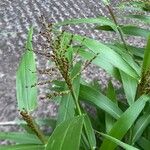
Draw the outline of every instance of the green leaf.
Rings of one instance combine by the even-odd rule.
[[[58,117],[56,126],[57,126],[62,122],[68,119],[70,119],[74,117],[75,111],[75,106],[74,101],[70,92],[69,94],[65,95],[62,96],[58,111]],[[67,88],[65,84],[65,86],[68,91],[68,86]]]
[[[8,146],[0,146],[0,149],[3,150],[44,150],[45,148],[45,146],[43,145],[12,145]]]
[[[30,87],[37,83],[37,77],[36,73],[32,73],[36,71],[36,66],[34,54],[32,50],[33,50],[32,45],[32,40],[33,28],[31,28],[28,34],[27,44],[26,45],[26,51],[24,55],[23,56],[18,68],[16,76],[16,90],[17,94],[18,108],[21,110],[25,109],[25,110],[29,111],[33,111],[37,106],[37,87]]]
[[[127,99],[128,104],[131,105],[133,103],[134,103],[135,96],[136,94],[136,90],[138,82],[138,80],[133,78],[125,73],[123,71],[119,70],[120,71],[121,79],[122,81],[125,94],[125,95]],[[129,63],[131,67],[135,69],[138,74],[140,74],[141,69],[137,64],[133,58],[132,56],[127,53],[126,52],[125,48],[124,47],[120,47],[120,46],[116,44],[117,45],[109,45],[109,46],[121,55],[123,59]]]
[[[0,132],[0,139],[3,140],[9,140],[13,141],[17,143],[24,144],[42,144],[41,141],[37,138],[38,137],[32,134],[25,133],[19,132]]]
[[[143,59],[144,55],[144,48],[137,47],[129,45],[127,45],[127,47],[133,55],[140,57]],[[124,45],[120,43],[116,43],[117,47],[121,48],[119,49],[124,49]]]
[[[141,147],[145,150],[149,150],[150,146],[150,141],[143,137],[141,137],[138,141],[138,143],[140,146]]]
[[[144,10],[145,11],[149,12],[150,10],[150,5],[149,1],[145,0],[147,1],[135,1],[125,2],[121,3],[121,5],[124,9],[124,7],[129,9],[131,11],[132,10],[137,11],[141,11],[142,15]]]
[[[145,106],[146,102],[150,99],[148,96],[144,95],[142,96],[129,107],[121,116],[116,122],[113,127],[109,133],[109,135],[113,137],[119,139],[117,140],[121,140],[133,124]],[[114,143],[109,141],[108,139],[104,139],[104,140],[100,148],[100,150],[107,150],[105,149],[114,150],[117,146],[118,145]]]
[[[110,99],[112,99],[110,100],[117,104],[116,95],[115,90],[111,81],[109,81],[108,86],[107,93],[106,91],[106,96]]]
[[[88,115],[85,115],[84,119],[84,123],[85,127],[86,135],[90,144],[90,147],[94,149],[95,147],[96,149],[96,141],[94,131],[92,127],[92,125]]]
[[[134,26],[130,25],[125,25],[127,26],[122,26],[121,28],[124,34],[136,36],[140,36],[143,37],[148,38],[149,34],[150,34],[150,30],[141,28],[139,27]]]
[[[85,134],[84,133],[83,131],[82,133],[80,143],[80,149],[82,146],[82,150],[84,147],[85,150],[90,149],[91,149],[89,143]]]
[[[81,100],[85,102],[90,103],[103,110],[109,114],[116,119],[117,119],[121,116],[122,112],[120,108],[113,102],[108,98],[101,93],[90,87],[85,85],[80,85],[80,92],[79,96],[80,100]]]
[[[74,117],[73,119],[65,121],[60,124],[56,127],[54,131],[50,137],[48,141],[48,143],[45,150],[75,150],[79,150],[81,136],[83,124],[83,116],[77,116],[79,117]]]
[[[150,34],[150,30],[146,29],[131,25],[121,25],[119,26],[123,33],[127,35],[135,36],[139,36],[143,37],[148,38],[149,34]],[[95,29],[100,30],[111,31],[116,32],[116,30],[114,30],[111,26],[107,25],[104,25],[100,26],[96,26]]]
[[[102,26],[97,26],[94,28],[98,30],[111,31],[116,31],[114,30],[113,29],[111,26],[107,25],[100,25]]]
[[[123,84],[123,88],[124,88],[125,95],[127,99],[128,104],[131,105],[133,104],[135,99],[137,86],[137,80],[136,80],[130,76],[121,71],[120,72]]]
[[[100,60],[101,58],[103,61],[104,62],[108,62],[115,67],[116,67],[129,75],[136,79],[139,78],[139,77],[138,73],[134,70],[135,69],[131,67],[129,63],[124,60],[119,54],[107,46],[95,40],[81,36],[77,35],[74,35],[74,40],[81,42],[83,43],[81,44],[87,47],[87,48],[96,54],[98,53],[100,54],[96,57]]]
[[[122,141],[119,140],[113,137],[103,133],[99,132],[97,132],[107,139],[113,142],[119,146],[125,149],[126,150],[140,150],[132,146],[122,142]]]
[[[75,111],[75,107],[74,100],[70,92],[68,95],[66,95],[62,96],[61,101],[59,108],[58,113],[57,125],[66,120],[74,117]],[[75,93],[78,99],[80,84],[80,74],[74,79],[73,84],[73,85],[75,92]],[[71,77],[73,78],[75,76],[80,72],[81,66],[81,62],[80,62],[76,64],[73,69],[71,73]],[[65,88],[68,90],[68,87]]]
[[[137,19],[144,22],[145,23],[150,23],[150,16],[146,15],[128,15],[124,17]]]
[[[150,68],[150,35],[148,39],[147,45],[144,52],[144,57],[143,61],[142,70],[143,76]]]
[[[108,87],[106,95],[110,100],[117,104],[116,95],[114,88],[111,82],[111,80],[108,85]],[[106,133],[108,133],[111,129],[115,121],[113,117],[106,113],[105,116],[106,129]]]
[[[131,2],[127,1],[123,2],[125,1],[119,3],[119,8],[121,8],[126,9],[132,11],[130,10],[137,11],[143,11],[143,9],[142,9],[144,6],[144,2],[142,1],[129,1]]]
[[[114,67],[109,61],[109,60],[102,57],[98,57],[94,59],[91,63],[92,63],[102,68],[108,73],[114,77],[118,79],[119,79],[119,75],[120,76],[117,68]],[[79,55],[83,57],[85,59],[90,61],[95,55],[93,53],[89,52],[84,49],[78,49],[78,51]]]
[[[138,74],[140,75],[141,71],[141,67],[136,63],[132,55],[131,57],[131,54],[127,53],[125,47],[123,46],[124,47],[119,47],[121,46],[117,43],[114,45],[108,44],[109,47],[115,51],[120,55],[121,55],[122,58],[127,62],[128,62],[128,65],[129,63],[131,67],[134,68],[134,69],[137,73]],[[137,81],[139,80],[137,79],[136,79]]]
[[[94,24],[108,25],[111,26],[115,31],[116,29],[116,25],[109,19],[105,17],[99,16],[101,17],[95,18],[84,18],[76,19],[66,20],[62,22],[57,23],[53,26],[57,27],[67,25],[74,25],[86,23],[91,24],[91,23]]]
[[[133,133],[132,142],[133,144],[139,139],[146,128],[150,123],[150,110],[148,110],[145,114],[138,119],[133,129]]]

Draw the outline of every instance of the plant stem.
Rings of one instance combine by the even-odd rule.
[[[107,7],[112,18],[116,26],[121,39],[123,43],[126,50],[126,51],[130,52],[129,51],[124,38],[123,35],[122,31],[119,26],[117,22],[117,20],[115,16],[111,7],[112,6],[106,5],[106,7]]]
[[[82,115],[81,109],[79,104],[78,101],[78,100],[74,91],[73,86],[72,86],[70,90],[72,96],[76,105],[79,115]]]
[[[79,115],[83,115],[82,114],[79,103],[78,104],[78,100],[73,90],[71,90],[71,94],[75,102]]]
[[[82,115],[81,109],[78,101],[78,98],[77,98],[75,93],[73,87],[72,83],[68,85],[68,87],[70,91],[76,105],[77,109],[79,115]],[[86,136],[88,136],[88,133],[86,131],[86,125],[84,121],[83,125],[84,129],[84,134],[85,132]],[[94,149],[91,145],[88,139],[88,137],[87,140],[91,148],[91,150],[95,150]],[[84,137],[83,139],[85,140]],[[71,86],[70,87],[70,85],[71,85]],[[84,140],[84,142],[85,142],[85,141]]]

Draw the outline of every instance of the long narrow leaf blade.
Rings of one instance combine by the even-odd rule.
[[[85,102],[93,104],[97,107],[103,110],[109,114],[116,119],[117,119],[121,116],[122,112],[122,111],[117,105],[104,95],[101,93],[90,87],[85,85],[81,85],[80,88],[80,92],[79,96],[80,100],[84,101]]]
[[[102,136],[111,141],[115,143],[126,150],[140,150],[132,146],[122,142],[122,141],[119,140],[113,137],[103,133],[100,133]]]
[[[150,35],[148,39],[147,45],[144,52],[144,57],[143,61],[142,70],[143,76],[150,68]]]
[[[119,80],[119,75],[120,77],[118,69],[113,66],[109,61],[109,60],[102,57],[98,57],[94,59],[91,63],[92,63],[104,69],[107,73],[116,78]],[[91,60],[94,56],[94,54],[83,49],[78,49],[78,51],[79,55],[83,57],[83,58],[87,60]]]
[[[33,28],[31,28],[28,34],[28,37],[26,47],[26,51],[24,55],[23,56],[18,69],[17,71],[16,78],[16,88],[17,94],[18,108],[21,110],[26,109],[24,110],[30,111],[34,110],[37,106],[37,86],[31,87],[37,83],[37,77],[36,73],[32,73],[36,71],[36,66],[34,54],[32,50],[33,50],[32,45],[32,40]]]
[[[128,25],[129,26],[125,26],[121,27],[122,30],[124,34],[136,36],[140,36],[143,37],[148,38],[149,34],[150,34],[150,30],[141,28],[139,27]]]
[[[120,55],[113,50],[107,46],[95,40],[88,38],[77,35],[74,35],[74,40],[81,42],[82,42],[83,46],[84,45],[89,49],[96,54],[99,53],[99,55],[97,57],[100,59],[106,60],[107,63],[109,61],[110,64],[125,72],[126,73],[136,79],[139,78],[139,74],[134,70],[135,69],[131,67],[129,63],[124,60]]]
[[[91,148],[94,148],[92,149],[96,148],[96,140],[93,128],[92,129],[92,125],[88,115],[87,114],[84,118],[85,132],[86,130],[87,136],[86,134],[87,137]]]
[[[140,36],[145,38],[149,38],[148,37],[150,33],[150,30],[146,29],[131,25],[120,25],[120,29],[122,30],[124,34],[134,36]],[[115,31],[111,26],[107,25],[101,25],[103,26],[98,26],[94,28],[98,30],[113,31],[114,32]]]
[[[17,132],[0,132],[0,139],[5,140],[10,140],[20,144],[42,144],[41,141],[37,138],[38,137],[32,134]]]
[[[117,104],[116,95],[114,88],[111,82],[109,82],[107,91],[106,96],[112,101],[116,104]],[[114,123],[115,123],[115,119],[113,117],[106,113],[105,116],[106,131],[107,134],[111,129],[112,128]]]
[[[94,24],[109,25],[115,30],[116,30],[116,26],[115,25],[112,21],[105,17],[101,17],[103,16],[96,18],[82,18],[76,19],[66,20],[62,22],[57,23],[56,22],[55,27],[67,25],[74,25],[86,23],[91,24],[91,23]]]
[[[136,63],[134,59],[130,54],[126,52],[126,50],[124,46],[122,47],[121,48],[117,42],[115,45],[108,44],[109,47],[122,56],[123,59],[127,62],[128,62],[128,65],[129,63],[131,67],[134,68],[134,69],[137,73],[138,74],[140,75],[141,67]],[[129,47],[128,49],[130,50]]]
[[[123,88],[124,88],[125,95],[127,99],[128,104],[131,105],[134,103],[136,92],[137,84],[137,80],[136,80],[130,76],[129,76],[123,72],[121,70],[120,72],[123,84]]]
[[[145,114],[138,119],[133,129],[133,132],[132,143],[135,143],[141,136],[145,129],[150,123],[150,110],[148,110]]]
[[[18,145],[4,146],[0,146],[0,150],[45,150],[45,146],[43,145],[28,145],[24,144],[26,145]]]
[[[56,127],[54,131],[50,137],[46,146],[45,150],[67,150],[65,149],[72,150],[78,150],[79,148],[81,136],[83,124],[83,116],[77,116],[79,117],[74,117],[73,119],[65,121],[60,124]]]
[[[145,23],[150,23],[150,16],[146,15],[129,15],[124,17],[137,19],[144,22]]]
[[[117,121],[114,125],[110,132],[109,131],[109,135],[120,140],[122,139],[129,129],[133,124],[145,106],[146,102],[150,99],[148,96],[144,95],[143,95],[128,108]],[[118,146],[112,142],[111,143],[108,139],[104,139],[104,140],[100,148],[100,150],[107,150],[105,149],[113,150]]]
[[[141,58],[144,58],[144,48],[136,47],[135,46],[127,45],[128,48],[132,54]],[[117,47],[121,48],[122,50],[124,47],[124,45],[119,43],[117,43]]]
[[[138,143],[140,146],[141,147],[145,150],[149,150],[150,146],[150,141],[143,137],[141,137],[138,141]]]
[[[75,106],[74,101],[71,94],[69,92],[67,95],[63,95],[61,99],[60,105],[58,111],[58,117],[56,126],[57,125],[58,125],[62,122],[68,119],[70,119],[74,117],[75,111]],[[68,89],[67,87],[66,89]]]

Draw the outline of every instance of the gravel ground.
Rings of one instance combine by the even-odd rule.
[[[107,11],[100,2],[99,0],[38,0],[0,0],[0,65],[0,115],[0,122],[11,121],[18,118],[18,111],[16,105],[15,82],[15,76],[16,70],[18,66],[19,60],[24,51],[24,43],[26,38],[26,34],[29,26],[33,25],[39,32],[41,25],[39,17],[42,15],[49,21],[55,21],[53,22],[62,21],[65,19],[87,17],[95,17],[99,15],[107,15]],[[74,26],[69,28],[69,30],[76,33],[85,34],[85,32],[87,36],[105,41],[109,41],[112,37],[113,40],[115,35],[102,32],[95,31],[91,30],[89,25],[82,25],[80,26]],[[98,79],[103,86],[107,85],[107,82],[110,77],[101,69],[95,68],[93,72],[89,67],[85,73],[88,81],[94,78]],[[55,116],[57,111],[56,106],[51,103],[45,101],[43,102],[39,102],[40,104],[37,115],[43,116],[48,115]],[[39,67],[45,66],[45,61],[41,58],[40,64],[38,62]],[[15,128],[0,127],[1,130],[10,130],[10,129],[14,130]],[[35,33],[34,39],[35,41],[39,39]],[[120,87],[119,83],[115,82],[116,87]],[[139,39],[140,43],[143,44],[143,39]],[[130,40],[135,43],[139,43],[133,39]],[[114,5],[118,2],[113,0]],[[35,45],[35,48],[39,48],[39,47]]]

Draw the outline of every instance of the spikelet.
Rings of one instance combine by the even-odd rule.
[[[94,58],[89,59],[91,60],[86,61],[81,71],[82,72],[79,72],[71,79],[72,81],[78,76],[91,64],[94,59],[96,59],[99,54],[99,53],[96,54],[92,57]]]
[[[43,134],[36,123],[35,124],[34,120],[30,114],[27,114],[29,113],[25,110],[23,111],[21,111],[20,114],[25,122],[26,122],[28,127],[37,135],[37,138],[38,136],[40,140],[44,143],[45,143],[45,139]]]
[[[68,90],[64,91],[56,92],[51,93],[47,93],[45,98],[51,99],[58,96],[61,96],[69,94],[71,92]]]
[[[139,85],[140,90],[138,90],[142,93],[140,94],[150,94],[150,70],[148,70],[144,75],[141,80],[140,84]]]

